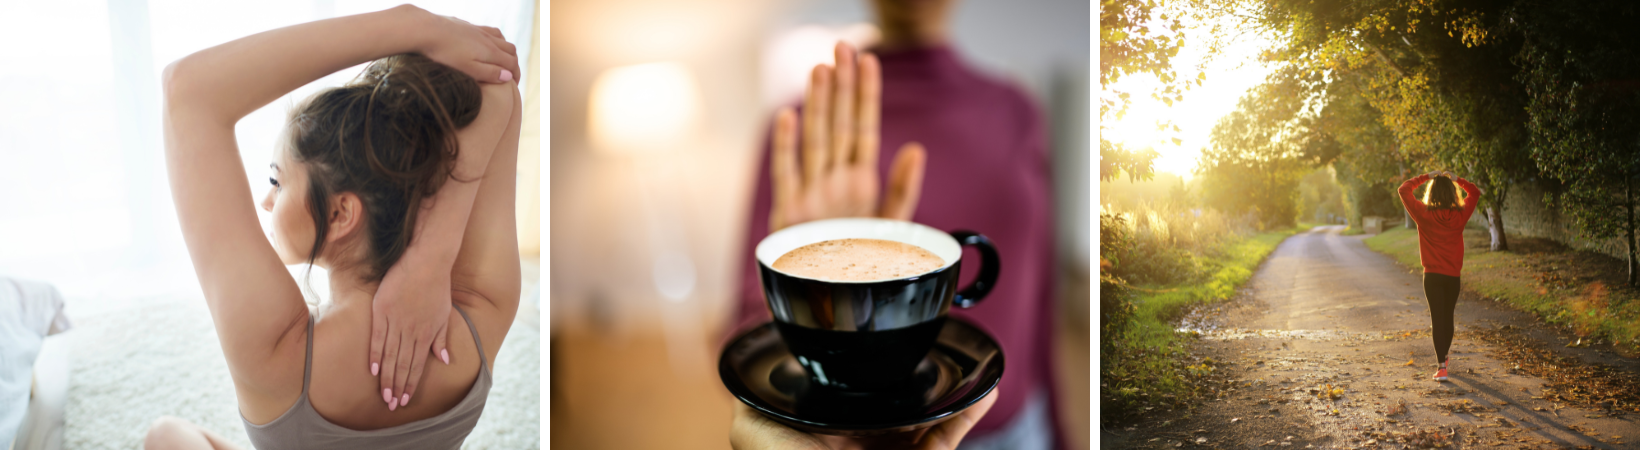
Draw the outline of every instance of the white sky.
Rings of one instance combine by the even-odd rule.
[[[1258,53],[1271,44],[1266,37],[1249,34],[1225,48],[1205,69],[1207,76],[1203,83],[1185,92],[1184,102],[1176,102],[1170,107],[1148,95],[1160,84],[1150,75],[1126,77],[1114,84],[1114,88],[1132,93],[1126,116],[1107,127],[1105,137],[1130,149],[1140,149],[1150,145],[1161,154],[1153,166],[1158,173],[1170,173],[1190,179],[1202,149],[1211,145],[1210,134],[1213,126],[1220,118],[1234,111],[1237,102],[1247,91],[1263,82],[1273,69],[1257,62]],[[1194,79],[1204,55],[1207,38],[1205,28],[1199,26],[1187,31],[1187,42],[1172,62],[1180,79]],[[1168,120],[1180,128],[1181,132],[1159,131],[1156,124]],[[1183,142],[1177,146],[1170,140],[1176,136]]]

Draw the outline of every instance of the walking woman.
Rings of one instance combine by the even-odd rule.
[[[1434,171],[1408,180],[1399,187],[1399,194],[1408,213],[1418,227],[1420,260],[1424,270],[1423,284],[1432,317],[1434,343],[1440,367],[1433,377],[1435,381],[1446,381],[1448,365],[1447,356],[1454,332],[1454,309],[1460,290],[1460,278],[1464,254],[1463,230],[1475,208],[1481,191],[1473,184],[1446,171]],[[1414,190],[1426,182],[1431,182],[1421,201],[1414,196]],[[1463,188],[1465,196],[1459,197],[1455,184]]]
[[[165,69],[164,133],[168,174],[182,230],[232,378],[246,432],[257,449],[457,449],[472,430],[484,408],[492,378],[491,367],[517,311],[521,287],[515,224],[515,177],[521,110],[515,81],[516,51],[494,28],[479,27],[406,5],[383,11],[300,24],[249,36],[189,55]],[[275,146],[266,193],[258,203],[251,192],[235,135],[236,123],[251,112],[325,75],[367,62],[363,75],[343,86],[323,90],[293,106],[283,134]],[[449,339],[423,373],[406,370],[409,360],[387,355],[384,367],[368,366],[374,317],[386,301],[395,309],[429,310]],[[157,420],[144,443],[148,449],[232,449],[221,436],[177,418]],[[311,264],[329,270],[329,300],[310,311],[286,265]],[[376,295],[392,290],[419,294],[415,305]],[[430,347],[401,342],[399,349],[423,361]],[[265,236],[254,209],[259,206],[271,214],[271,230]]]

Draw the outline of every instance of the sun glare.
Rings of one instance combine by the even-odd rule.
[[[1170,173],[1191,179],[1202,149],[1211,145],[1210,137],[1212,128],[1220,118],[1234,111],[1237,101],[1249,90],[1265,81],[1272,70],[1257,61],[1257,54],[1270,43],[1262,36],[1248,35],[1226,47],[1201,70],[1197,69],[1206,55],[1206,42],[1202,39],[1187,39],[1186,44],[1172,60],[1179,76],[1188,79],[1200,72],[1206,72],[1206,77],[1200,86],[1195,86],[1184,93],[1184,101],[1169,105],[1148,95],[1161,85],[1153,76],[1130,76],[1114,84],[1115,89],[1132,93],[1125,116],[1104,127],[1104,138],[1133,149],[1152,148],[1161,155],[1153,162],[1157,173]],[[1207,36],[1207,26],[1197,24],[1187,31],[1187,36]],[[1169,123],[1180,128],[1177,133],[1160,125]]]

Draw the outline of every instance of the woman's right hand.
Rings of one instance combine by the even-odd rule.
[[[914,142],[903,145],[896,156],[889,175],[887,196],[879,204],[880,184],[878,170],[881,82],[881,69],[875,55],[860,55],[856,64],[856,50],[844,42],[836,46],[836,68],[818,64],[811,73],[802,116],[803,163],[800,173],[797,161],[798,117],[791,108],[783,108],[777,113],[770,166],[773,195],[769,226],[770,233],[791,225],[814,220],[842,217],[879,217],[910,221],[919,198],[926,158],[924,147]]]
[[[738,450],[955,450],[968,433],[987,413],[998,399],[999,387],[961,413],[937,425],[922,430],[877,436],[856,438],[808,433],[797,430],[769,419],[741,402],[735,401],[730,437],[731,448]]]
[[[457,18],[446,16],[438,16],[410,5],[404,5],[423,17],[429,31],[425,35],[430,37],[417,46],[417,51],[435,61],[463,72],[482,83],[499,83],[513,81],[520,72],[516,47],[506,40],[498,28],[484,26],[477,26]]]

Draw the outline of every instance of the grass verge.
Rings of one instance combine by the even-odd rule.
[[[1238,288],[1249,280],[1260,263],[1287,237],[1311,227],[1302,226],[1291,229],[1267,232],[1229,241],[1203,260],[1210,269],[1199,281],[1164,286],[1142,285],[1134,287],[1136,309],[1132,325],[1120,336],[1108,336],[1104,339],[1119,339],[1116,351],[1101,355],[1102,366],[1101,405],[1107,412],[1106,416],[1114,418],[1142,412],[1157,407],[1182,407],[1199,392],[1200,385],[1191,382],[1213,372],[1211,363],[1187,364],[1188,344],[1184,334],[1176,331],[1173,322],[1192,307],[1231,298]]]
[[[1631,351],[1640,349],[1640,302],[1633,301],[1640,295],[1623,284],[1621,262],[1608,256],[1570,249],[1545,241],[1514,238],[1511,244],[1515,251],[1489,252],[1486,231],[1470,229],[1465,232],[1466,247],[1462,272],[1463,288],[1487,298],[1494,298],[1536,315],[1546,322],[1567,327],[1589,340],[1608,340]],[[1397,228],[1364,240],[1369,248],[1388,255],[1410,268],[1420,268],[1417,231]]]

